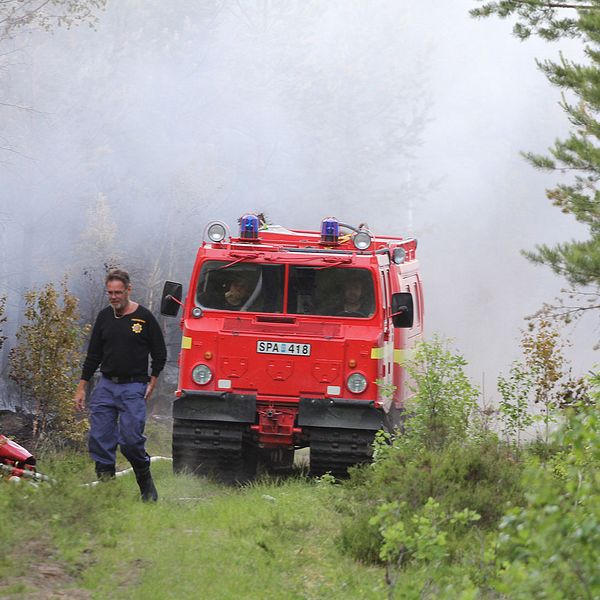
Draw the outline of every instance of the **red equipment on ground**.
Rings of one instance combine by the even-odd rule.
[[[37,472],[36,469],[36,460],[30,452],[12,440],[0,434],[0,475],[9,480],[17,480],[23,478],[38,481],[49,481],[48,477]]]
[[[349,466],[370,460],[375,431],[399,427],[408,390],[403,362],[423,333],[422,287],[416,256],[417,240],[374,236],[366,226],[352,227],[329,217],[322,222],[320,231],[293,231],[277,226],[264,226],[254,214],[241,217],[239,236],[233,238],[223,222],[208,223],[196,259],[186,299],[182,302],[182,284],[170,282],[165,283],[161,312],[174,317],[183,305],[179,384],[173,408],[173,469],[215,474],[222,479],[244,481],[253,476],[258,455],[277,470],[291,467],[295,448],[310,447],[310,473],[343,475]]]

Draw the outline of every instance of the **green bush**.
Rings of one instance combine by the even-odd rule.
[[[578,412],[572,412],[569,419],[556,436],[563,450],[544,463],[534,456],[525,472],[524,480],[527,490],[527,501],[525,507],[512,509],[501,522],[498,551],[501,564],[499,590],[513,598],[600,598],[600,572],[598,568],[598,550],[600,546],[600,418],[595,407],[588,407]]]
[[[479,528],[495,527],[508,504],[518,505],[524,500],[520,483],[521,465],[493,433],[475,428],[471,422],[478,392],[471,384],[464,371],[465,360],[449,349],[448,342],[435,336],[431,341],[418,344],[414,359],[405,365],[414,395],[410,405],[403,432],[396,435],[380,433],[376,439],[373,465],[353,470],[345,490],[345,498],[339,507],[345,516],[341,537],[341,546],[356,558],[367,561],[379,560],[386,534],[396,513],[399,521],[421,511],[431,502],[436,502],[442,514],[451,515],[466,510],[477,512]],[[390,512],[382,529],[370,521],[377,513],[382,504],[398,503],[404,508]],[[453,550],[451,542],[448,547],[448,556],[452,555]]]
[[[373,465],[353,469],[337,505],[343,516],[340,544],[344,550],[361,561],[384,562],[389,598],[600,598],[600,573],[597,568],[600,543],[600,415],[596,409],[600,394],[600,375],[592,377],[588,400],[561,412],[561,425],[553,436],[549,430],[550,415],[548,406],[543,437],[521,446],[520,433],[531,420],[518,386],[504,385],[503,394],[506,443],[484,428],[472,425],[474,390],[464,375],[462,358],[453,355],[439,339],[419,347],[414,362],[407,366],[413,381],[415,397],[402,435],[379,434],[376,439]]]
[[[398,442],[404,442],[433,449],[440,449],[449,444],[465,440],[469,433],[470,418],[476,406],[478,391],[469,381],[464,371],[466,364],[464,357],[449,350],[449,342],[435,335],[431,342],[422,342],[417,345],[414,358],[404,365],[410,382],[409,387],[414,394],[406,406],[408,417],[404,425],[404,435],[398,438]]]
[[[377,559],[382,540],[381,532],[369,522],[376,513],[379,506],[385,503],[396,502],[406,503],[406,510],[411,513],[421,510],[431,498],[438,502],[443,512],[450,513],[470,509],[481,517],[478,527],[489,528],[496,526],[508,506],[523,504],[523,490],[520,483],[522,467],[521,463],[515,461],[507,449],[491,436],[484,441],[463,446],[455,444],[443,451],[423,449],[417,451],[408,447],[393,447],[382,460],[373,465],[353,470],[350,479],[346,485],[344,501],[340,503],[340,510],[345,516],[342,527],[341,542],[343,548],[359,560],[368,561]]]

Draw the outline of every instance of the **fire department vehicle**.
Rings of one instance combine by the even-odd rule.
[[[291,467],[296,449],[310,447],[310,473],[343,475],[351,465],[370,460],[375,433],[382,428],[390,430],[399,425],[408,388],[402,362],[423,333],[423,302],[415,239],[374,236],[366,226],[352,227],[332,218],[324,219],[318,231],[302,231],[261,224],[255,215],[244,215],[240,220],[240,231],[234,236],[223,221],[207,224],[189,284],[187,296],[182,302],[182,284],[166,281],[161,306],[161,314],[175,316],[183,306],[179,382],[173,407],[173,461],[175,470],[214,475],[223,480],[244,481],[252,477],[259,457],[275,470]]]

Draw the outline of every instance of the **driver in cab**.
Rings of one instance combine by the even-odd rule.
[[[338,316],[346,316],[367,317],[372,313],[370,303],[364,292],[363,281],[358,277],[352,277],[343,282],[343,296],[335,314]]]
[[[244,305],[250,296],[251,291],[251,284],[243,277],[239,276],[234,278],[233,278],[227,290],[224,294],[223,300],[218,308],[226,310],[240,310]]]

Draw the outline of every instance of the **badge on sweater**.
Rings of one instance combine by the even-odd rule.
[[[141,323],[137,322],[136,322],[132,324],[132,331],[137,334],[141,333],[142,331],[142,327]]]

